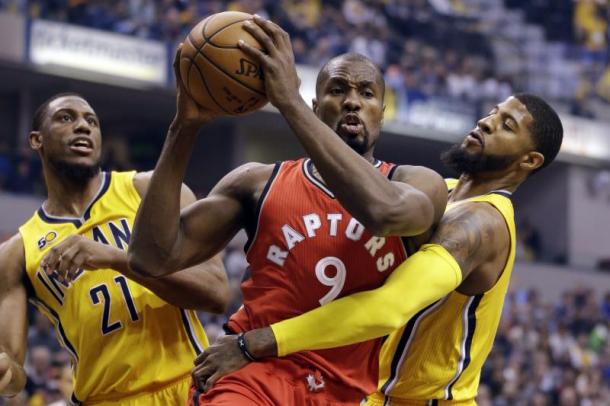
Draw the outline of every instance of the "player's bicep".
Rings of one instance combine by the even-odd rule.
[[[187,266],[193,265],[206,259],[217,253],[225,246],[242,226],[243,208],[241,202],[233,197],[221,194],[212,194],[207,197],[188,206],[181,211],[181,243],[184,257],[189,258]]]
[[[261,176],[260,165],[254,164],[247,164],[235,169],[220,180],[206,198],[194,202],[181,210],[179,241],[181,257],[187,261],[181,264],[191,266],[211,257],[222,249],[244,224],[245,209],[244,204],[253,193],[252,189]],[[263,170],[262,176],[267,176]]]
[[[465,203],[449,211],[442,219],[430,242],[441,245],[450,253],[460,266],[464,279],[476,268],[493,257],[498,238],[502,237],[504,224],[498,221],[499,216],[490,205],[482,203]]]

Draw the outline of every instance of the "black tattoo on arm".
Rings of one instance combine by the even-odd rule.
[[[499,227],[505,227],[504,223],[497,220],[501,217],[489,204],[473,203],[462,204],[446,213],[431,239],[431,243],[435,243],[441,245],[453,256],[460,266],[464,279],[475,269],[493,256],[497,251],[497,239],[495,235]]]

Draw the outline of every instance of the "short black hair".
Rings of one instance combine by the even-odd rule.
[[[77,97],[87,101],[83,96],[77,93],[73,92],[62,92],[52,96],[40,105],[36,110],[33,117],[32,124],[32,131],[40,131],[43,122],[49,106],[54,100],[64,97]]]
[[[561,147],[563,136],[563,127],[560,118],[554,109],[545,101],[541,98],[535,95],[526,93],[520,93],[514,95],[527,109],[533,119],[533,123],[528,127],[532,135],[536,150],[544,156],[544,162],[540,169],[544,168],[554,161]]]
[[[328,77],[328,68],[331,63],[338,59],[345,60],[349,62],[353,62],[364,63],[369,65],[375,69],[377,77],[378,82],[381,86],[382,90],[382,100],[385,93],[385,81],[384,76],[379,67],[369,58],[364,55],[354,52],[350,52],[336,56],[325,63],[320,70],[317,76],[316,83],[316,96],[319,95],[323,81]]]

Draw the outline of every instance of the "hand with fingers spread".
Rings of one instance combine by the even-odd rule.
[[[195,102],[189,94],[182,80],[180,70],[180,57],[183,44],[181,43],[177,48],[173,64],[174,73],[176,82],[177,92],[177,111],[174,119],[174,123],[183,126],[198,129],[205,124],[220,116],[217,112],[206,109]]]
[[[224,376],[245,366],[249,361],[240,350],[237,340],[237,336],[233,335],[221,337],[195,359],[195,366],[192,372],[193,381],[198,390],[206,392],[212,387],[217,380]]]
[[[259,16],[255,15],[252,21],[246,21],[243,25],[244,29],[255,37],[264,48],[265,52],[251,46],[243,41],[239,41],[238,46],[262,67],[264,76],[266,94],[269,101],[280,110],[300,98],[299,89],[300,81],[297,74],[292,47],[289,34],[276,24]]]
[[[105,268],[120,269],[116,264],[126,255],[124,251],[101,243],[96,242],[81,235],[71,235],[50,249],[41,262],[42,269],[49,275],[56,273],[60,281],[65,282],[72,281],[79,270],[85,269],[90,270],[94,270]]]

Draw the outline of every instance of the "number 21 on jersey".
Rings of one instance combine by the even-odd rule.
[[[123,328],[123,323],[119,320],[112,322],[110,320],[112,297],[109,289],[113,287],[105,283],[92,287],[89,292],[93,305],[103,305],[103,309],[101,321],[101,325],[102,335],[106,335]],[[120,289],[124,304],[127,308],[131,321],[135,322],[139,321],[139,316],[125,277],[121,275],[114,278],[115,283]]]

